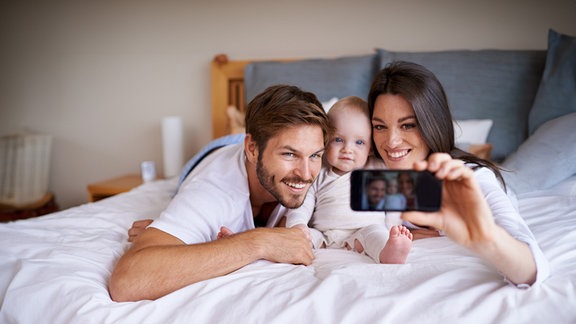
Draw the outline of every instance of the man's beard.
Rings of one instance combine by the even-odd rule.
[[[293,194],[288,197],[283,197],[279,190],[275,185],[275,177],[269,174],[259,157],[256,167],[256,171],[258,179],[261,184],[280,204],[287,208],[294,209],[299,207],[303,204],[307,191],[301,195],[297,195]],[[299,178],[287,178],[280,181],[280,183],[285,182],[301,183],[303,182],[312,184],[313,180],[306,180]]]

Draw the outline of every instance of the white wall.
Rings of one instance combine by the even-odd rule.
[[[160,119],[167,115],[181,115],[184,119],[186,142],[185,158],[189,157],[211,138],[209,64],[215,53],[227,53],[231,59],[325,57],[371,53],[375,47],[397,50],[485,49],[545,49],[548,27],[576,36],[576,2],[572,0],[531,1],[413,0],[382,1],[370,0],[306,0],[278,1],[248,0],[176,1],[46,1],[3,1],[0,6],[0,135],[25,129],[54,135],[50,186],[61,206],[65,208],[87,202],[86,184],[122,174],[139,172],[139,163],[144,160],[155,160],[161,170],[161,151]]]

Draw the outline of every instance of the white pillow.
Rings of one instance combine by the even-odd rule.
[[[571,113],[544,123],[512,154],[502,164],[504,169],[511,172],[503,172],[507,185],[511,186],[517,194],[549,188],[576,173],[576,132],[573,127],[576,123],[576,113]]]
[[[455,141],[457,144],[485,144],[491,128],[493,124],[493,121],[489,119],[472,119],[468,120],[457,120],[453,121],[454,127],[454,131]]]

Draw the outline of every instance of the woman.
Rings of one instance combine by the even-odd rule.
[[[445,93],[440,83],[432,73],[421,65],[405,62],[394,62],[378,73],[372,83],[368,99],[373,129],[373,141],[376,157],[381,158],[387,168],[427,170],[435,173],[436,177],[444,180],[443,189],[444,198],[441,210],[435,213],[405,212],[401,217],[406,221],[436,230],[414,230],[415,236],[437,236],[439,230],[456,242],[469,249],[491,264],[511,282],[521,287],[543,280],[548,274],[548,265],[531,232],[506,195],[504,182],[499,170],[494,164],[463,151],[455,147],[452,118]]]

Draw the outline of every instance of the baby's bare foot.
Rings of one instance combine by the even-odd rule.
[[[380,254],[380,263],[385,264],[405,264],[407,257],[412,245],[412,241],[413,237],[409,229],[402,225],[398,225],[392,227],[390,231],[390,235],[388,241],[383,249]]]

